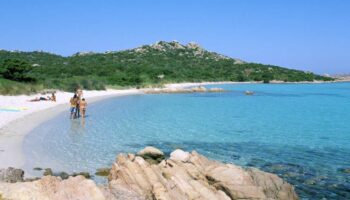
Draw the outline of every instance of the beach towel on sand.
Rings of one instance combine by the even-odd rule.
[[[0,107],[0,112],[18,112],[26,110],[28,110],[28,108],[26,107],[20,107],[8,106],[6,107]]]

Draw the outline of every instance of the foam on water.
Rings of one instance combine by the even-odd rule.
[[[27,159],[26,166],[28,170],[34,167],[51,167],[58,171],[89,171],[93,173],[96,168],[110,166],[119,152],[136,152],[147,145],[153,145],[168,153],[177,148],[188,150],[195,150],[213,159],[245,166],[252,166],[277,174],[295,186],[299,195],[306,199],[350,199],[350,174],[343,170],[350,168],[350,83],[337,83],[335,84],[257,84],[223,85],[219,86],[231,91],[222,93],[174,94],[150,95],[138,95],[114,98],[89,105],[88,116],[85,120],[80,119],[70,120],[68,111],[41,125],[27,135],[24,141],[24,149]],[[251,96],[244,95],[245,90],[256,91],[255,95]]]

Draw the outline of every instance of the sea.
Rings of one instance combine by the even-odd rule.
[[[324,83],[320,84],[241,84],[207,85],[206,87],[221,87],[227,92],[215,93],[162,94],[144,94],[110,98],[87,105],[87,118],[69,119],[69,108],[52,119],[40,125],[25,137],[23,146],[26,159],[25,169],[31,171],[34,167],[51,168],[57,172],[64,171],[68,173],[86,171],[92,174],[99,168],[110,167],[119,153],[135,153],[147,146],[155,146],[168,154],[178,148],[188,151],[194,150],[212,159],[245,167],[253,167],[276,174],[294,186],[300,199],[350,199],[350,83]],[[92,177],[99,182],[103,182],[106,178]],[[253,91],[254,95],[246,95],[244,91]]]

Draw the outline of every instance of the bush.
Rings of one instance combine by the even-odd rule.
[[[81,86],[77,81],[73,80],[74,81],[69,82],[66,87],[66,90],[70,92],[75,92],[78,88],[82,88]]]
[[[40,84],[24,83],[22,83],[0,78],[0,94],[3,95],[14,95],[27,94],[27,95],[40,92],[43,90],[44,90],[44,86]]]
[[[270,81],[274,79],[274,78],[273,74],[269,72],[266,72],[262,75],[263,83],[270,83]]]
[[[34,82],[35,80],[35,78],[31,76],[30,71],[31,73],[32,67],[27,62],[14,59],[8,59],[4,61],[3,68],[1,71],[3,77],[6,79],[12,80],[20,82]]]

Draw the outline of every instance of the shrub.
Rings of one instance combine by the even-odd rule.
[[[27,62],[14,59],[8,59],[4,61],[3,68],[1,71],[3,77],[6,79],[12,80],[20,82],[34,82],[35,80],[35,78],[31,76],[30,71],[31,73],[32,67]]]
[[[22,83],[0,78],[0,94],[3,95],[10,95],[29,94],[38,93],[44,89],[44,86],[41,84],[23,83]]]

